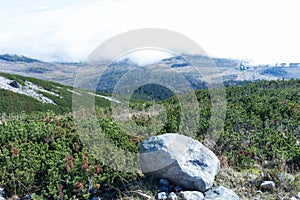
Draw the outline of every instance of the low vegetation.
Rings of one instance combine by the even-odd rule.
[[[104,199],[113,199],[128,196],[123,187],[130,182],[142,179],[143,175],[138,172],[130,170],[130,166],[135,164],[130,162],[131,157],[120,154],[106,147],[97,149],[89,148],[85,145],[88,138],[83,137],[81,133],[88,130],[99,135],[90,135],[87,131],[84,136],[104,138],[116,147],[132,154],[136,154],[142,141],[147,136],[130,133],[126,123],[122,124],[116,122],[108,105],[98,105],[96,111],[96,118],[90,117],[91,112],[83,110],[74,114],[68,109],[59,112],[47,111],[34,112],[18,107],[14,113],[20,113],[9,117],[2,117],[0,128],[0,186],[5,188],[9,196],[17,195],[21,197],[29,194],[37,199],[63,199],[78,198],[85,199],[100,195]],[[263,81],[251,83],[245,86],[237,86],[226,88],[227,102],[225,125],[223,130],[218,130],[219,139],[213,150],[218,156],[224,169],[218,174],[216,182],[233,189],[244,199],[254,199],[257,195],[260,184],[263,180],[273,180],[276,184],[276,190],[260,194],[262,199],[274,199],[289,198],[296,195],[300,187],[300,103],[300,80]],[[147,112],[152,106],[153,102],[139,102],[133,100],[130,106],[135,112],[131,118],[143,133],[150,135],[171,132],[178,132],[182,116],[181,109],[176,96],[159,103],[161,111],[166,113],[164,124],[154,123],[157,119],[155,112]],[[209,91],[199,89],[196,93],[199,103],[199,125],[192,136],[202,142],[205,138],[210,124],[212,111]],[[115,155],[113,159],[128,163],[128,170],[118,170],[113,164],[105,161],[112,159],[104,156]],[[47,88],[47,82],[43,82],[43,87]],[[197,110],[190,109],[191,114]],[[69,109],[71,105],[63,105]],[[104,148],[109,154],[103,153]],[[2,103],[1,109],[6,106]]]

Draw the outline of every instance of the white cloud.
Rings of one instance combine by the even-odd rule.
[[[126,31],[139,28],[160,28],[169,29],[185,35],[195,41],[207,51],[210,55],[224,57],[253,59],[262,62],[271,62],[284,61],[299,62],[298,48],[300,44],[298,25],[300,14],[297,9],[298,2],[294,0],[280,1],[263,1],[255,0],[249,1],[229,0],[225,1],[219,0],[204,1],[198,0],[183,1],[169,0],[160,1],[156,0],[149,1],[143,0],[103,0],[99,1],[93,0],[74,0],[70,1],[48,0],[44,1],[32,0],[25,1],[21,0],[0,1],[0,53],[15,53],[52,61],[59,61],[63,60],[74,61],[83,60],[100,44],[111,37]]]

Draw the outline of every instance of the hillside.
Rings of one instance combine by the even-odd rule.
[[[99,106],[105,107],[109,106],[111,100],[109,96],[99,93],[94,94],[88,91],[82,90],[79,92],[74,90],[72,87],[63,85],[55,82],[48,81],[17,75],[2,73],[0,73],[0,106],[1,114],[6,113],[8,114],[25,112],[26,113],[30,113],[36,111],[46,111],[51,110],[56,113],[67,113],[71,111],[72,103],[72,98],[76,98],[76,96],[83,97],[81,96],[95,95],[95,104]]]
[[[98,83],[96,88],[98,92],[112,93],[114,87],[121,78],[130,71],[144,67],[149,68],[160,68],[160,72],[164,73],[167,69],[171,69],[182,76],[192,85],[193,89],[202,89],[206,87],[205,82],[210,79],[215,78],[222,79],[225,86],[237,85],[260,80],[274,80],[283,79],[300,78],[300,63],[283,63],[260,65],[252,65],[250,61],[222,58],[210,58],[199,55],[183,55],[181,56],[176,56],[164,59],[155,63],[144,66],[140,66],[133,61],[127,58],[121,59],[107,65],[102,63],[97,63],[95,67],[98,69],[106,69],[98,79]],[[40,79],[53,81],[66,85],[73,86],[78,71],[89,67],[88,63],[52,63],[40,61],[22,56],[10,55],[0,55],[0,71],[7,73],[33,77]],[[94,89],[89,81],[81,87],[87,89]],[[216,65],[217,70],[213,69]],[[93,82],[96,80],[90,80]]]
[[[21,56],[15,55],[3,54],[5,55],[0,55],[0,59],[2,60],[16,62],[23,62],[27,63],[40,62],[39,60],[30,58],[25,56]]]
[[[49,111],[26,113],[18,117],[12,116],[6,118],[0,126],[0,187],[5,188],[7,196],[31,197],[37,199],[64,199],[77,198],[86,199],[100,196],[103,199],[141,199],[135,195],[143,192],[155,197],[157,183],[145,180],[143,175],[135,169],[136,165],[132,156],[139,151],[140,143],[149,135],[153,135],[179,131],[182,115],[181,110],[189,105],[180,105],[176,96],[161,102],[156,102],[157,106],[153,106],[154,102],[130,103],[132,115],[121,121],[115,120],[120,116],[113,115],[110,107],[97,106],[97,118],[93,118],[92,114],[87,109],[75,113],[56,114]],[[223,129],[218,129],[218,123],[214,123],[212,127],[216,127],[214,134],[220,135],[217,144],[212,149],[219,157],[223,170],[217,176],[216,182],[234,190],[243,199],[289,199],[298,195],[300,184],[300,129],[299,125],[300,107],[300,79],[293,80],[261,81],[242,86],[235,86],[226,88],[226,97],[227,101],[226,116]],[[189,135],[200,141],[204,141],[207,131],[211,125],[212,106],[209,91],[204,89],[195,91],[199,104],[199,109],[188,109],[189,114],[199,114],[199,126]],[[49,91],[55,92],[65,98],[71,98],[71,92],[66,91],[67,87],[51,82],[45,82],[40,80],[2,74],[1,76],[20,82],[29,81]],[[265,180],[275,181],[276,186],[273,191],[261,191],[260,184]],[[126,169],[118,170],[118,164],[126,164]],[[165,121],[161,125],[159,116],[164,113]],[[50,95],[57,106],[61,105],[59,100]],[[16,101],[8,95],[5,102]],[[137,129],[133,129],[132,122],[137,125]]]

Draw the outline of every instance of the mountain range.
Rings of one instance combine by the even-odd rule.
[[[168,88],[159,86],[159,80],[156,85],[154,79],[158,79],[158,77],[169,78],[174,71],[188,81],[193,89],[208,88],[207,83],[217,79],[227,86],[243,84],[249,82],[261,80],[272,80],[283,79],[300,78],[300,63],[283,63],[263,65],[251,65],[249,61],[223,58],[211,58],[200,55],[182,55],[163,59],[155,63],[142,66],[127,58],[107,64],[103,63],[93,63],[94,69],[104,68],[100,77],[94,74],[94,77],[88,77],[86,81],[79,86],[85,89],[94,90],[105,93],[112,93],[117,84],[125,77],[129,79],[126,81],[131,83],[137,80],[138,73],[143,72],[147,75],[150,70],[154,78],[151,83],[145,86],[139,85],[140,87],[134,89],[145,92],[148,97],[159,91],[168,95],[153,98],[163,99],[172,95]],[[5,54],[0,56],[0,72],[25,76],[54,82],[69,86],[74,86],[78,72],[86,68],[90,70],[89,64],[83,62],[75,63],[46,62],[23,56]],[[149,92],[149,88],[155,88],[153,92]],[[182,85],[176,85],[176,87],[185,87]],[[173,79],[168,81],[172,83]],[[94,72],[88,72],[91,74]]]

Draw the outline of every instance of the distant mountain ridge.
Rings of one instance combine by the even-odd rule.
[[[93,85],[98,82],[96,89],[100,92],[108,93],[112,93],[116,84],[127,74],[133,70],[138,69],[147,68],[157,70],[157,76],[162,76],[168,73],[165,69],[171,69],[175,72],[183,76],[191,85],[193,89],[206,88],[207,81],[216,78],[223,80],[225,86],[237,85],[260,80],[270,80],[300,78],[300,63],[284,63],[264,65],[252,65],[246,60],[240,60],[224,58],[211,58],[200,55],[179,55],[163,59],[155,63],[141,66],[134,61],[128,58],[115,61],[108,66],[102,63],[95,64],[95,68],[102,68],[106,70],[95,79],[87,79],[86,83],[83,83],[81,87],[88,89],[94,89]],[[79,69],[89,68],[88,64],[83,62],[79,63],[57,63],[45,62],[35,59],[22,56],[4,54],[6,55],[0,55],[0,72],[15,74],[32,77],[40,79],[54,81],[66,85],[73,86]],[[161,92],[163,87],[151,86],[148,85],[137,90],[146,92],[145,88],[155,88]],[[154,91],[150,91],[143,96],[153,96]],[[217,70],[213,69],[214,67],[216,66]],[[96,76],[98,74],[92,74]],[[197,69],[195,70],[195,65]]]
[[[15,55],[5,54],[4,55],[0,55],[0,59],[5,61],[18,62],[24,62],[29,63],[38,62],[42,62],[36,59],[30,58],[25,56],[21,56],[14,54]]]

